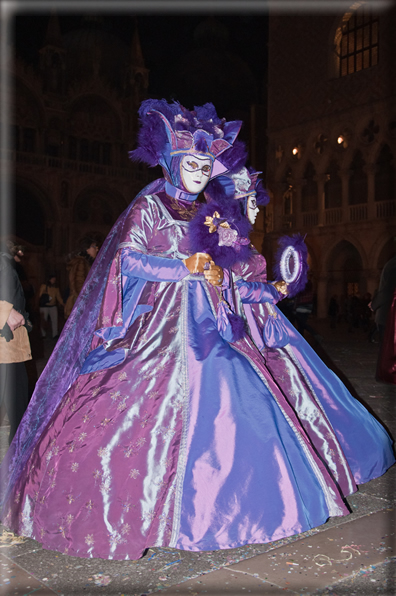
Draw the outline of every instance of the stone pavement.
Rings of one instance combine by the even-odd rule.
[[[290,595],[367,596],[396,594],[395,494],[396,470],[395,465],[382,477],[359,487],[359,491],[347,499],[352,513],[346,517],[330,519],[327,523],[306,533],[264,545],[251,545],[230,550],[192,553],[168,548],[150,548],[143,558],[137,561],[114,561],[71,557],[42,549],[39,542],[14,536],[0,526],[0,596],[20,596],[24,595],[49,596],[54,594],[73,595],[138,596],[151,594],[196,596],[200,594],[239,596],[245,594],[275,596],[279,594]],[[382,422],[392,435],[396,436],[396,386],[377,383],[374,378],[378,344],[369,343],[365,334],[358,329],[349,334],[344,324],[332,331],[326,322],[316,321],[315,326],[324,339],[315,348],[328,365],[341,377],[348,387]],[[0,428],[0,457],[6,452],[8,427],[4,426]],[[51,339],[45,341],[44,358],[37,362],[37,371],[41,371],[52,347]]]

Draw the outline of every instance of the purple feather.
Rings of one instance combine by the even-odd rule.
[[[231,325],[233,337],[233,341],[236,341],[240,339],[244,336],[245,330],[245,324],[244,320],[240,316],[233,313],[228,313],[228,319]]]
[[[211,201],[210,203],[202,204],[199,209],[197,214],[189,224],[189,229],[190,249],[192,253],[199,252],[206,252],[210,254],[215,263],[223,268],[228,268],[237,262],[246,262],[252,255],[252,251],[250,243],[245,245],[223,246],[219,246],[219,235],[216,230],[212,233],[209,232],[209,227],[205,225],[205,220],[207,216],[212,217],[215,211],[219,212],[220,218],[225,219],[230,225],[232,229],[236,230],[240,238],[249,238],[252,227],[247,218],[242,215],[238,201],[231,202],[226,206],[218,202]]]
[[[299,252],[300,268],[300,274],[296,281],[288,284],[288,297],[293,297],[303,290],[305,287],[308,279],[307,274],[309,269],[307,260],[308,256],[308,252],[307,247],[304,241],[305,236],[299,234],[295,234],[292,236],[282,236],[278,241],[278,248],[275,255],[274,275],[276,280],[281,280],[282,276],[280,267],[280,263],[283,251],[289,246],[291,246]]]

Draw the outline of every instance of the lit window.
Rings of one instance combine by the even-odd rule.
[[[344,14],[340,26],[337,30],[335,38],[336,53],[338,65],[338,76],[342,77],[376,65],[379,57],[379,23],[378,16],[374,15],[368,6],[361,4],[358,8]]]

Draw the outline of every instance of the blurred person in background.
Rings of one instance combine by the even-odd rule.
[[[69,276],[69,294],[65,305],[64,314],[66,320],[70,314],[80,292],[83,286],[92,264],[97,256],[99,249],[97,241],[94,238],[86,236],[81,241],[77,253],[73,253],[69,257],[67,264],[67,269]]]
[[[39,293],[39,301],[41,320],[41,326],[42,338],[46,337],[46,332],[45,330],[48,324],[48,320],[51,320],[52,338],[54,339],[58,338],[59,334],[58,327],[58,306],[65,307],[64,303],[57,285],[57,280],[55,274],[49,274],[47,283],[41,285]]]
[[[0,254],[0,420],[7,413],[10,425],[9,442],[11,443],[29,402],[28,391],[28,378],[25,363],[32,358],[28,333],[31,329],[31,324],[28,317],[23,289],[16,270],[17,259],[23,256],[23,247],[11,241],[7,241],[2,247]]]

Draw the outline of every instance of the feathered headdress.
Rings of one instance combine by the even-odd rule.
[[[218,117],[213,104],[209,103],[190,111],[177,102],[169,103],[165,100],[149,100],[143,102],[139,110],[141,126],[138,136],[138,147],[128,153],[131,159],[143,162],[153,167],[160,164],[165,170],[176,187],[181,182],[177,178],[180,158],[187,154],[201,154],[211,159],[213,163],[211,179],[229,170],[230,164],[239,161],[244,153],[244,147],[234,143],[242,125],[241,121],[228,122]],[[228,154],[224,160],[219,160],[219,155]]]

